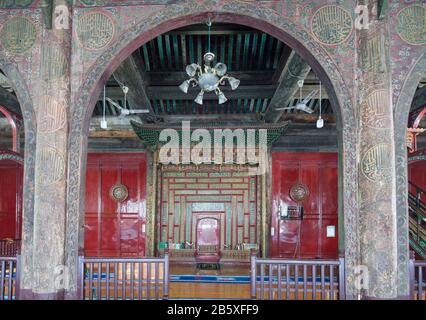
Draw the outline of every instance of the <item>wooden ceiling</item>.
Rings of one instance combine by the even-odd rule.
[[[144,86],[147,100],[137,98],[127,103],[126,108],[132,109],[145,108],[150,104],[152,112],[161,119],[166,119],[173,115],[185,115],[189,116],[212,115],[222,116],[244,114],[252,115],[256,119],[260,119],[267,110],[273,97],[277,90],[283,70],[293,51],[286,44],[267,34],[255,29],[239,25],[227,24],[218,24],[212,26],[211,39],[211,50],[216,56],[216,62],[222,62],[227,64],[229,74],[241,80],[240,88],[232,92],[229,87],[224,87],[224,92],[229,101],[219,106],[217,98],[214,94],[205,94],[202,107],[193,101],[198,93],[200,88],[190,88],[188,95],[181,92],[178,87],[188,77],[185,72],[185,66],[193,62],[201,63],[204,53],[208,52],[208,39],[207,26],[199,25],[178,29],[162,35],[148,42],[132,54],[132,59],[137,63],[131,64],[127,62],[127,69],[118,69],[108,82],[107,87],[107,96],[124,106],[123,94],[116,79],[133,89],[128,83],[135,83],[132,79],[136,78],[135,72],[139,73],[142,81],[138,84]],[[302,91],[302,97],[318,86],[318,80],[312,72],[305,78],[305,86]],[[324,113],[333,114],[332,109],[324,91],[322,107]],[[116,115],[120,112],[107,102],[106,115]],[[102,101],[98,101],[94,111],[94,116],[102,114]],[[318,99],[312,99],[309,106],[317,111],[319,104]],[[298,93],[289,104],[296,104],[299,97]],[[296,110],[289,110],[284,113],[301,113]],[[129,70],[131,65],[136,66],[137,70]]]

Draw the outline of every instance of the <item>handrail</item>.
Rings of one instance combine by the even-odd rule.
[[[91,257],[87,258],[82,256],[79,257],[79,277],[78,286],[80,299],[104,299],[108,300],[113,299],[130,300],[153,299],[168,299],[169,293],[169,253],[166,251],[163,258],[123,258]]]
[[[410,252],[409,267],[409,271],[410,293],[410,298],[413,300],[426,300],[426,260],[415,260],[414,252],[412,251]]]
[[[0,256],[0,300],[11,300],[19,298],[21,262],[20,255],[15,256]]]
[[[251,299],[284,299],[288,300],[293,299],[337,299],[344,300],[346,296],[345,291],[345,265],[343,256],[336,260],[326,259],[303,259],[299,260],[295,259],[267,259],[257,258],[257,250],[251,250]]]
[[[416,188],[416,191],[421,191],[419,192],[426,195],[426,191],[425,190],[414,183],[410,181],[408,181],[408,184]]]

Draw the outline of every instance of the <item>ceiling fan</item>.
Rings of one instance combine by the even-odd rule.
[[[101,121],[100,122],[100,127],[103,129],[107,129],[107,121],[105,116],[106,110],[106,101],[107,101],[113,106],[119,110],[120,110],[120,116],[126,116],[136,114],[150,113],[148,109],[127,109],[121,106],[110,98],[106,97],[106,92],[105,87],[104,85],[103,100],[103,117]],[[121,89],[123,90],[124,96],[124,105],[127,105],[127,94],[129,90],[127,86],[120,84]]]
[[[106,98],[106,99],[109,103],[115,107],[120,110],[120,116],[125,116],[135,114],[149,113],[149,110],[147,109],[127,109],[122,107],[117,103],[111,99],[110,98]]]
[[[299,96],[300,96],[299,101],[295,106],[280,108],[276,108],[276,110],[280,110],[278,111],[285,110],[294,109],[302,111],[310,114],[314,112],[313,108],[308,107],[308,104],[313,97],[317,95],[318,91],[319,90],[315,90],[311,91],[302,101],[302,89],[304,82],[304,80],[299,80],[298,83],[300,93]]]

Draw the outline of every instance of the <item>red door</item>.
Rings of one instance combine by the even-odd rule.
[[[412,194],[416,195],[416,186],[424,190],[426,190],[426,162],[425,160],[421,160],[419,161],[413,161],[409,162],[408,167],[408,180],[413,184],[409,184],[409,190]],[[426,203],[426,195],[424,194],[420,194],[420,197],[422,201]]]
[[[338,197],[337,154],[333,153],[272,153],[273,162],[272,169],[272,183],[271,250],[272,257],[300,258],[315,258],[337,256],[338,252],[337,223]],[[294,201],[290,195],[290,189],[297,184],[303,185],[308,191],[308,197],[302,201]],[[296,211],[303,206],[303,219],[288,219],[287,212]],[[334,228],[334,235],[331,233]]]
[[[219,236],[219,224],[217,219],[211,218],[203,218],[198,221],[197,226],[197,246],[202,245],[209,245],[213,246],[214,245],[219,246],[220,241]]]
[[[22,165],[16,162],[8,160],[2,160],[0,163],[0,240],[6,238],[17,239],[21,239],[22,215],[22,192],[23,170]]]
[[[142,153],[123,154],[117,153],[90,153],[88,157],[86,180],[86,204],[85,227],[85,255],[90,256],[145,256],[146,189],[146,156]],[[127,192],[125,199],[116,198],[123,193]],[[112,193],[112,187],[119,191],[119,193]]]

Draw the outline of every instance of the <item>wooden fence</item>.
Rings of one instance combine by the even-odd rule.
[[[80,257],[79,266],[79,286],[80,298],[84,300],[138,300],[161,299],[167,299],[169,295],[169,256],[166,252],[163,258],[88,258]]]
[[[0,300],[14,300],[18,297],[19,289],[20,260],[20,256],[18,255],[14,257],[0,257]]]
[[[344,259],[342,258],[335,260],[299,260],[277,259],[260,259],[256,257],[256,253],[252,253],[251,258],[251,299],[286,300],[345,300],[345,286]]]
[[[410,284],[411,300],[426,300],[426,260],[414,260],[413,253],[409,263],[410,279]]]

